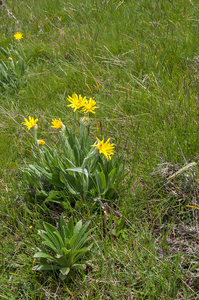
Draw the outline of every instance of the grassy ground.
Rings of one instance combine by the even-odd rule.
[[[198,251],[197,210],[186,205],[198,206],[198,167],[190,168],[171,181],[168,177],[188,163],[198,160],[199,137],[198,132],[199,117],[198,110],[199,29],[198,24],[199,3],[195,0],[168,1],[164,0],[155,1],[147,0],[130,1],[106,0],[84,1],[74,0],[70,2],[66,0],[15,1],[7,0],[0,8],[0,39],[2,48],[13,47],[25,53],[29,68],[25,84],[21,83],[18,89],[1,89],[0,106],[0,172],[1,176],[0,235],[0,299],[198,299]],[[82,273],[77,273],[62,283],[55,274],[32,272],[34,249],[42,243],[36,232],[41,228],[43,220],[52,217],[44,215],[36,198],[33,206],[30,202],[30,197],[21,177],[20,169],[33,162],[30,133],[21,125],[24,117],[32,116],[39,119],[41,137],[52,143],[55,138],[53,130],[49,136],[49,125],[52,118],[60,118],[70,126],[73,117],[66,98],[74,92],[90,97],[94,97],[99,108],[92,122],[100,128],[101,133],[115,143],[116,151],[125,154],[125,166],[128,174],[120,188],[115,203],[115,208],[126,220],[124,227],[128,231],[116,238],[112,234],[103,235],[101,215],[84,216],[84,220],[90,219],[97,228],[93,236],[94,246],[87,258],[93,264]],[[23,39],[15,41],[12,36],[18,31],[23,33]],[[5,62],[8,58],[2,55],[1,59]],[[113,227],[109,219],[109,231]],[[91,132],[94,138],[97,132]]]

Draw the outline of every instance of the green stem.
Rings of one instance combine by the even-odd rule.
[[[74,116],[73,129],[73,133],[77,132],[76,131],[77,123],[77,111],[74,112]]]

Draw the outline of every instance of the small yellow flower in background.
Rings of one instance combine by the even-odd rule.
[[[88,125],[89,121],[89,120],[88,116],[84,115],[84,117],[80,118],[80,123],[85,124],[83,125]]]
[[[23,38],[23,34],[19,32],[16,32],[14,36],[15,39],[18,40],[22,39]]]
[[[41,140],[37,140],[38,144],[39,145],[43,146],[45,143],[45,142],[42,138]]]
[[[95,106],[96,105],[96,101],[94,99],[90,98],[90,100],[85,100],[83,106],[82,111],[85,113],[90,113],[88,112],[95,113],[94,110],[99,107]]]
[[[98,141],[98,144],[96,145],[91,145],[98,148],[100,154],[104,154],[106,157],[108,162],[109,160],[110,158],[111,160],[111,155],[115,154],[114,153],[114,144],[110,144],[110,137],[104,144],[104,136],[102,141],[101,141],[96,137]]]
[[[60,120],[55,119],[53,120],[52,118],[52,122],[51,122],[53,126],[50,126],[57,129],[61,129],[63,125],[60,118],[58,119]]]
[[[7,60],[12,61],[12,58],[10,57],[7,58],[9,59]]]
[[[73,97],[69,96],[68,96],[67,100],[72,103],[68,105],[66,105],[71,107],[74,108],[74,112],[78,109],[82,107],[83,106],[86,99],[86,97],[82,98],[82,97],[80,94],[79,96],[75,93],[71,96]]]
[[[29,122],[25,117],[24,120],[25,122],[20,123],[26,126],[27,126],[28,130],[29,130],[35,126],[38,120],[39,119],[35,119],[35,121],[33,117],[32,119],[29,115]]]
[[[99,128],[97,124],[96,125],[97,132],[99,129]]]
[[[29,226],[29,227],[31,230],[33,226]]]

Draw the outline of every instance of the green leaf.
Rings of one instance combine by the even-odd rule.
[[[105,175],[103,171],[99,172],[98,173],[99,177],[100,175],[101,185],[102,189],[105,189],[106,187],[106,179]]]
[[[70,247],[72,248],[74,244],[78,234],[77,232],[76,234],[74,234],[70,240]]]
[[[65,238],[64,240],[66,248],[69,244],[70,242],[70,240],[68,238]],[[70,236],[70,233],[67,227],[67,230]]]
[[[39,190],[37,187],[36,191],[36,195],[39,196],[48,197],[48,193],[43,190]]]
[[[61,249],[61,250],[64,255],[64,256],[68,256],[69,253],[70,255],[71,249],[69,249],[69,250],[64,247]]]
[[[63,212],[59,218],[58,223],[58,229],[61,234],[62,240],[65,241],[63,240],[67,237],[66,236],[65,232],[64,227],[66,227],[66,223],[63,217]]]
[[[82,224],[82,220],[81,220],[75,225],[74,230],[74,234],[79,233],[80,228],[81,230]]]
[[[59,232],[54,232],[54,236],[56,237],[58,242],[59,242],[60,247],[62,247],[64,245],[63,241]]]
[[[89,251],[93,245],[88,246],[90,247],[83,248],[79,250],[76,250],[72,256],[70,256],[69,263],[69,265],[73,265],[74,263],[75,262],[85,254],[85,252]]]
[[[58,232],[56,228],[52,225],[46,222],[43,222],[44,227],[47,233],[55,234],[54,233],[54,232]]]
[[[41,177],[41,174],[33,165],[29,165],[29,168],[22,169],[22,171],[25,176],[27,180],[32,186],[36,186],[41,188],[42,189],[43,189],[43,185],[42,185],[40,177]]]
[[[94,175],[95,175],[95,178],[97,190],[99,195],[101,195],[101,186],[102,188],[101,184],[101,180],[99,175],[97,171],[96,171]]]
[[[0,47],[0,51],[8,58],[10,55],[8,51],[7,51],[2,47]]]
[[[49,240],[45,240],[44,242],[43,240],[43,244],[49,247],[51,250],[52,251],[55,253],[57,253],[59,251],[53,243]]]
[[[80,180],[81,180],[80,176],[79,179],[75,177],[75,174],[68,174],[65,172],[61,172],[62,178],[64,182],[68,189],[69,187],[76,192],[75,193],[75,194],[80,193],[82,193],[82,184]],[[72,193],[71,190],[70,192]]]
[[[98,157],[98,153],[95,147],[93,147],[86,157],[84,159],[82,164],[82,168],[84,168],[88,163],[89,165],[90,160],[97,155]]]
[[[75,168],[70,168],[66,169],[66,171],[70,171],[79,173],[84,174],[88,179],[88,172],[86,168],[77,167]]]
[[[90,234],[95,228],[90,229],[85,235],[85,231],[87,228],[87,226],[85,230],[85,227],[82,233],[80,231],[80,233],[77,238],[73,247],[73,250],[76,250],[81,248],[89,239],[89,237],[88,237]],[[87,225],[86,223],[85,225]]]
[[[69,273],[70,269],[69,267],[65,267],[65,268],[60,269],[60,272],[63,274],[61,275],[65,275],[65,276]]]
[[[68,190],[72,195],[77,195],[79,194],[78,190],[73,189],[71,185],[72,185],[69,180],[71,180],[71,182],[73,181],[78,183],[78,179],[75,178],[68,174],[66,174],[62,172],[61,171],[60,178],[62,181],[63,179],[63,182]],[[78,187],[79,189],[79,184],[77,185]],[[74,186],[76,186],[75,184]],[[70,176],[72,177],[69,177]]]
[[[108,175],[108,179],[110,180],[110,184],[111,186],[114,182],[116,175],[117,168],[113,168],[115,169],[112,169],[110,173]]]
[[[81,269],[83,270],[83,265],[81,264],[73,264],[71,268],[72,269],[78,270]]]
[[[74,162],[74,160],[72,148],[67,138],[64,134],[63,132],[60,137],[60,142],[62,146],[63,151],[65,158],[66,159],[68,163],[70,163],[72,167],[75,167]]]
[[[74,228],[73,217],[71,216],[68,223],[68,228],[71,234],[72,237],[74,233]]]
[[[58,266],[56,266],[48,264],[39,264],[41,265],[37,265],[32,268],[32,270],[40,271],[44,270],[48,271],[49,270],[56,270],[61,268]]]
[[[92,171],[94,173],[96,171],[98,163],[98,156],[100,155],[96,155],[93,160],[90,167],[90,173]]]
[[[61,280],[65,280],[67,276],[68,275],[63,275],[60,271],[59,276],[59,277]]]
[[[43,222],[44,227],[46,231],[47,235],[56,246],[57,250],[58,248],[60,253],[62,246],[62,243],[61,237],[58,231],[55,227],[50,224],[46,222]]]
[[[79,231],[79,232],[75,241],[74,246],[73,244],[73,249],[75,250],[79,248],[83,245],[86,238],[89,233],[86,233],[85,235],[86,230],[90,223],[89,221],[88,223],[84,224]]]
[[[69,167],[77,167],[72,163],[71,159],[70,161],[67,157],[64,157],[64,161],[65,159],[64,164],[58,157],[57,160],[57,164],[58,164],[61,171],[65,173],[65,169]]]
[[[21,68],[21,72],[20,76],[21,78],[24,74],[25,69],[24,65],[24,61],[22,59]]]
[[[78,149],[76,143],[73,148],[73,154],[76,164],[76,165],[80,165],[80,155],[79,150],[81,149]]]
[[[51,173],[47,171],[43,168],[39,166],[35,166],[35,169],[39,171],[41,175],[46,181],[51,183],[51,184],[56,186],[57,187],[63,188],[64,186],[64,184],[60,181],[60,177],[59,173],[55,174],[57,173]]]
[[[38,252],[32,257],[37,258],[45,258],[50,261],[55,262],[57,262],[57,259],[54,257],[44,252]]]
[[[43,241],[43,245],[44,244],[48,245],[51,249],[55,251],[55,253],[60,253],[61,251],[60,246],[59,248],[59,243],[58,245],[55,238],[54,240],[54,236],[51,234],[41,230],[40,229],[39,233],[41,237],[45,239],[45,241]]]

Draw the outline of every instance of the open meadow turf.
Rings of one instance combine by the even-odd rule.
[[[17,60],[16,50],[24,60],[28,72],[18,80],[17,86],[13,87],[7,82],[2,83],[2,68],[0,72],[0,267],[0,299],[18,300],[77,299],[199,299],[199,242],[198,238],[199,178],[198,158],[199,150],[199,0],[49,0],[4,0],[4,4],[0,6],[0,46],[13,55],[13,60]],[[115,144],[115,155],[124,153],[123,166],[126,174],[113,198],[102,199],[111,207],[105,229],[103,210],[99,207],[96,211],[85,207],[76,209],[54,203],[44,206],[40,197],[33,193],[22,176],[22,169],[30,164],[34,164],[31,132],[21,124],[28,116],[38,119],[39,137],[59,150],[57,134],[51,126],[52,119],[60,119],[71,128],[73,124],[73,112],[66,97],[74,93],[95,99],[98,108],[92,116],[90,134],[92,141],[103,136]],[[55,272],[34,271],[36,247],[41,247],[42,240],[37,232],[43,227],[43,220],[55,225],[62,212],[67,219],[72,214],[75,220],[90,221],[95,230],[91,233],[92,249],[82,258],[86,265],[85,270],[72,273],[63,282]],[[5,53],[0,52],[0,63],[11,64]],[[22,33],[24,38],[17,40],[13,37],[16,32]],[[187,169],[180,170],[188,165]]]

